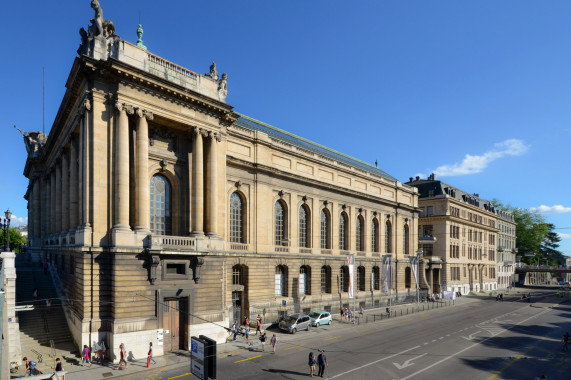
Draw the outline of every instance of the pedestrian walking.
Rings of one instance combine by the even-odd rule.
[[[363,306],[360,306],[359,314],[361,318],[362,316],[363,318],[364,312]]]
[[[340,314],[341,320],[343,320],[344,312],[344,310],[341,306],[340,310]]]
[[[156,362],[153,358],[153,353],[152,342],[150,342],[149,345],[148,357],[147,362],[147,367],[150,367],[150,363],[153,362],[153,364],[156,364]]]
[[[318,376],[323,377],[324,371],[325,373],[325,368],[328,367],[327,358],[326,359],[325,351],[321,351],[321,352],[318,356],[317,360],[318,366]]]
[[[247,345],[251,345],[250,338],[249,339],[250,331],[250,326],[248,325],[246,325],[245,330],[246,339],[247,341]]]
[[[61,362],[60,358],[56,358],[56,364],[55,371],[58,372],[63,371],[62,363]]]
[[[568,343],[569,345],[571,338],[568,331],[563,335],[562,339],[563,345],[563,351],[567,352],[568,350]]]
[[[126,357],[127,357],[125,348],[123,343],[121,343],[119,347],[120,349],[120,360],[117,366],[118,367],[113,368],[116,370],[119,370],[124,363],[126,370],[128,367],[128,365],[126,361]]]
[[[262,334],[262,330],[261,332],[262,326],[262,318],[260,314],[258,314],[256,321],[256,332],[255,334],[256,336],[259,331],[260,333],[261,334]]]
[[[276,347],[278,342],[278,339],[275,333],[274,333],[270,341],[271,346],[272,344],[273,349],[273,353],[277,352],[276,351]]]
[[[244,316],[244,325],[247,326],[249,325],[249,320],[247,316]]]
[[[266,340],[267,338],[266,333],[263,333],[260,337],[259,339],[261,343],[262,351],[265,351],[265,346]]]
[[[236,320],[235,320],[233,325],[232,326],[233,338],[234,342],[236,339],[236,337],[238,333],[238,325]]]
[[[91,367],[92,364],[90,358],[90,351],[87,345],[84,345],[83,351],[82,354],[82,365],[86,363]]]
[[[310,376],[313,377],[314,377],[315,368],[316,364],[316,359],[314,354],[312,353],[314,352],[310,352],[309,355],[308,364],[310,368]]]

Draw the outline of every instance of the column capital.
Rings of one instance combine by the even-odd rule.
[[[153,120],[154,116],[152,111],[150,111],[137,107],[135,110],[136,115],[140,118],[144,118],[143,117],[150,121],[151,120]]]
[[[91,110],[91,103],[90,99],[86,98],[81,105],[78,111],[78,114],[82,116],[85,115],[86,112]]]
[[[116,109],[120,112],[125,111],[126,111],[127,114],[132,115],[135,113],[135,109],[132,105],[118,101],[116,101],[115,104]]]

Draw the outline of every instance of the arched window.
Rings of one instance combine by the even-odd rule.
[[[387,253],[391,253],[392,251],[392,233],[391,222],[387,220],[386,222],[385,235],[385,252]]]
[[[322,266],[321,269],[321,293],[324,294],[331,294],[331,270],[330,266]]]
[[[365,276],[365,267],[363,266],[359,266],[357,269],[357,287],[359,291],[365,291],[366,289]]]
[[[150,228],[152,234],[161,235],[172,235],[171,205],[171,193],[170,184],[164,176],[160,175],[156,175],[152,177],[150,184]]]
[[[309,208],[305,205],[301,205],[299,211],[299,246],[303,248],[310,248],[310,235],[311,237],[310,228],[311,224],[310,219]]]
[[[357,219],[356,228],[356,250],[359,251],[363,251],[365,250],[364,243],[364,219],[360,214]]]
[[[278,200],[275,204],[275,245],[282,245],[286,236],[286,225],[287,221],[285,209],[285,206],[283,202]]]
[[[371,228],[371,236],[372,234],[371,243],[371,248],[373,252],[379,252],[379,247],[378,232],[379,230],[378,225],[378,221],[375,217],[372,221]]]
[[[339,249],[342,250],[348,250],[348,218],[346,213],[342,212],[340,215],[339,222]]]
[[[379,290],[380,288],[380,270],[378,266],[374,266],[372,269],[372,281],[371,279],[372,285],[374,290]]]
[[[408,268],[405,268],[405,288],[411,288],[412,276],[412,272],[410,267],[406,267]]]
[[[278,265],[277,267],[276,265],[275,276],[275,296],[281,296],[286,297],[287,295],[287,267],[283,265]]]
[[[245,266],[241,265],[234,265],[232,269],[232,284],[235,285],[246,285],[246,276],[247,270]]]
[[[320,230],[321,249],[331,249],[331,238],[330,240],[331,232],[331,219],[328,210],[324,208],[321,210],[320,221]]]
[[[406,255],[410,254],[409,253],[409,229],[408,225],[405,224],[403,228],[403,253]]]
[[[341,292],[348,292],[349,286],[349,270],[347,266],[342,266],[339,271],[339,287]]]
[[[299,281],[299,295],[310,295],[311,293],[311,267],[307,266],[301,266],[300,268]]]
[[[244,232],[244,203],[241,196],[237,192],[233,192],[230,197],[229,222],[229,241],[236,243],[245,243]]]

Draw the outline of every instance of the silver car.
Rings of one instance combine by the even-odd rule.
[[[311,327],[311,320],[308,315],[304,315],[296,313],[286,317],[286,318],[279,323],[279,328],[290,333],[295,334],[299,330],[305,330],[309,331]]]

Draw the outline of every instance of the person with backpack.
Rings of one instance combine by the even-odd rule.
[[[260,337],[259,339],[261,343],[262,351],[265,351],[265,346],[266,340],[267,338],[266,333],[263,333]]]
[[[310,376],[313,377],[315,377],[314,376],[316,361],[316,360],[315,356],[312,351],[311,353],[310,351],[309,356],[308,364],[310,368]]]
[[[84,345],[83,351],[82,354],[82,365],[85,363],[89,364],[90,368],[92,364],[90,360],[90,351],[87,345]]]

